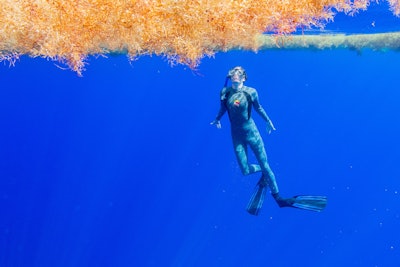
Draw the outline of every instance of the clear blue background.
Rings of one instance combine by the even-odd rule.
[[[215,58],[204,59],[196,72],[182,66],[170,67],[164,59],[157,57],[143,57],[131,63],[123,56],[104,58],[90,58],[82,78],[71,71],[59,69],[52,61],[24,57],[13,67],[1,66],[0,74],[0,267],[145,266],[266,266],[335,267],[339,266],[384,267],[400,266],[400,140],[400,99],[399,52],[389,52],[330,50],[316,52],[279,50],[254,52],[235,51],[216,54]],[[262,132],[270,161],[283,195],[310,194],[328,195],[329,202],[325,212],[315,213],[293,209],[279,209],[270,196],[266,199],[262,213],[257,217],[247,214],[245,207],[259,175],[244,177],[240,172],[233,153],[227,116],[222,120],[223,128],[218,130],[209,125],[219,108],[219,93],[228,69],[237,65],[245,66],[249,76],[247,84],[258,89],[261,101],[277,128],[270,136],[266,134],[264,122],[254,113],[255,118]],[[376,22],[379,31],[399,28],[400,20],[392,16],[384,5],[352,18],[340,15],[335,22],[328,25],[327,30],[355,32],[377,30],[368,28],[371,20]]]

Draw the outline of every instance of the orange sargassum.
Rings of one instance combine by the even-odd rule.
[[[233,48],[257,50],[259,46],[257,39],[260,33],[290,34],[300,27],[322,26],[328,21],[332,20],[335,12],[343,12],[351,14],[367,7],[370,0],[111,0],[0,0],[0,60],[7,60],[11,61],[20,55],[40,56],[65,62],[74,70],[80,73],[84,66],[84,59],[89,55],[113,52],[126,53],[131,58],[146,54],[165,55],[171,63],[182,63],[193,67],[197,65],[202,57],[212,55],[217,51],[226,51]],[[399,0],[388,0],[394,13],[398,16],[400,8]]]

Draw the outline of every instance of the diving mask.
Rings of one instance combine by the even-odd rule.
[[[239,66],[234,68],[230,70],[229,71],[227,77],[231,78],[235,75],[237,75],[241,78],[245,78],[243,79],[247,80],[247,75],[245,71],[242,67]]]

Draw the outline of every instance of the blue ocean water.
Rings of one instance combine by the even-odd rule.
[[[204,59],[196,71],[180,66],[172,67],[161,57],[143,57],[131,63],[123,56],[104,58],[90,58],[83,77],[78,77],[73,71],[59,69],[52,61],[23,57],[14,67],[2,66],[0,70],[0,209],[0,266],[10,267],[135,266],[213,266],[396,267],[400,262],[400,241],[398,227],[400,223],[400,170],[397,165],[400,155],[400,99],[398,65],[400,54],[396,52],[330,50],[316,51],[259,51],[258,52],[232,51]],[[244,65],[250,78],[245,84],[258,89],[261,102],[278,130],[267,136],[262,120],[254,113],[254,117],[262,132],[270,162],[283,195],[310,194],[328,195],[329,201],[327,209],[320,213],[291,209],[280,209],[269,195],[259,216],[251,216],[244,210],[259,176],[255,175],[244,177],[240,172],[233,153],[227,116],[223,117],[221,131],[209,125],[219,109],[219,91],[223,85],[227,70],[236,65]],[[377,17],[374,8],[370,16],[377,21],[395,21],[390,26],[399,27],[399,20],[388,13],[385,18]],[[328,29],[344,28],[348,18],[340,16]]]

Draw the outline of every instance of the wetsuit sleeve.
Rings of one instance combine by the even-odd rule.
[[[251,95],[252,95],[253,106],[256,111],[267,123],[271,123],[271,121],[269,117],[264,109],[259,102],[258,94],[256,90],[254,90]]]
[[[226,111],[226,107],[224,103],[223,102],[222,100],[221,102],[220,109],[216,117],[216,120],[220,120],[225,113]]]
[[[226,98],[226,93],[225,88],[221,91],[220,96],[220,108],[218,113],[216,117],[216,120],[220,120],[227,110],[226,105],[226,101],[225,96]]]

